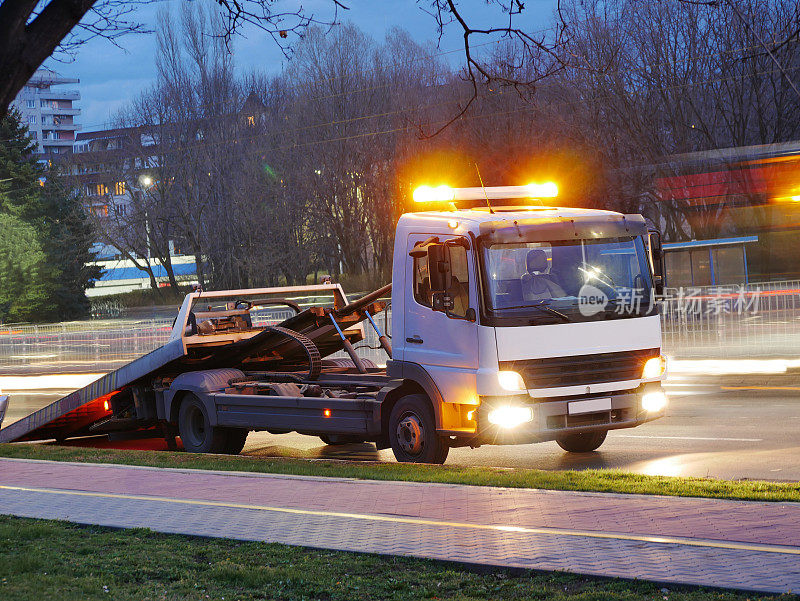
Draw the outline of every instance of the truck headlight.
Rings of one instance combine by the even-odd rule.
[[[659,356],[648,359],[643,366],[642,375],[642,379],[646,380],[659,378],[664,375],[666,368],[666,358],[663,356]]]
[[[668,403],[668,398],[663,391],[655,391],[646,393],[642,396],[641,405],[644,410],[648,412],[658,412],[664,409]]]
[[[507,391],[514,392],[518,392],[526,390],[524,381],[520,374],[514,371],[507,370],[507,371],[498,371],[498,380],[500,387]]]
[[[489,423],[505,428],[510,429],[520,425],[533,419],[533,412],[530,407],[516,406],[502,406],[491,410],[488,414],[488,419]]]

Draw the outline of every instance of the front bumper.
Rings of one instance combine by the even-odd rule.
[[[3,419],[7,409],[9,397],[6,395],[0,395],[0,427],[2,427]]]
[[[554,440],[569,434],[592,431],[631,428],[664,416],[666,408],[656,412],[649,412],[643,409],[641,401],[644,394],[663,390],[659,381],[643,384],[632,390],[569,397],[546,399],[532,399],[525,395],[514,397],[484,397],[476,413],[477,433],[472,442],[479,444],[526,444]],[[533,420],[511,428],[506,428],[488,423],[488,413],[498,405],[510,403],[524,405],[533,408]],[[611,398],[611,410],[569,415],[569,403],[599,398]]]

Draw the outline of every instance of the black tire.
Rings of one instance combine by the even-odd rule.
[[[228,428],[227,437],[224,453],[226,454],[237,455],[242,451],[249,433],[249,430],[237,428]]]
[[[449,452],[449,445],[447,440],[436,433],[436,426],[434,414],[429,399],[423,394],[413,394],[402,397],[394,406],[389,417],[389,438],[394,455],[398,462],[404,462],[444,464]]]
[[[357,436],[351,435],[324,434],[319,436],[324,444],[332,446],[337,446],[349,444],[358,444],[366,441],[362,438]]]
[[[205,406],[197,396],[189,394],[182,401],[179,412],[178,427],[180,436],[184,449],[189,452],[202,453],[225,453],[228,439],[228,429],[211,425]]]
[[[601,446],[605,440],[607,435],[607,430],[601,430],[590,432],[578,433],[565,436],[556,440],[557,444],[566,451],[576,453],[592,452]]]

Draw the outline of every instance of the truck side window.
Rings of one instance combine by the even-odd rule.
[[[453,308],[450,313],[460,317],[464,317],[468,308],[470,307],[469,290],[469,270],[467,254],[467,249],[461,246],[451,246],[450,251],[451,275],[452,275],[450,288],[448,292],[453,301]]]
[[[466,249],[461,246],[451,246],[450,251],[451,275],[451,285],[447,292],[453,301],[453,308],[451,312],[454,316],[464,317],[470,305],[469,298],[469,269]],[[420,304],[427,307],[432,307],[432,297],[430,285],[429,268],[427,256],[414,259],[414,299]]]
[[[432,301],[427,256],[420,258],[415,258],[413,262],[414,274],[414,282],[413,287],[414,299],[423,306],[432,307]]]

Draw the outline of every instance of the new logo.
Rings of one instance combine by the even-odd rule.
[[[578,300],[579,310],[581,314],[587,317],[591,317],[604,310],[609,301],[608,296],[600,289],[588,283],[582,286],[578,294]]]

